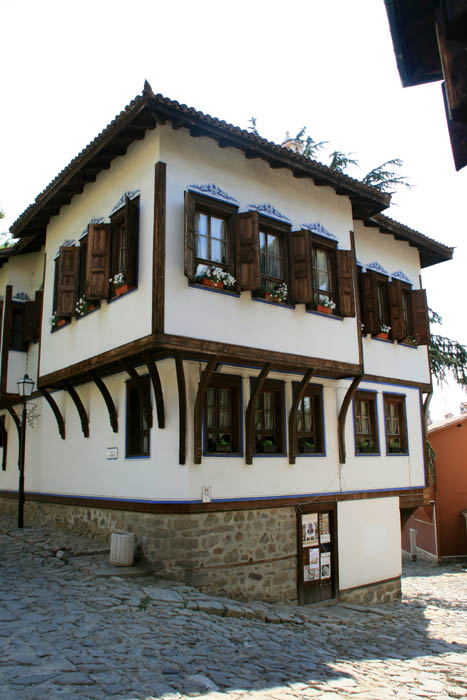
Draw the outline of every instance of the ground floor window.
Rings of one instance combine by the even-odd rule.
[[[135,382],[131,380],[126,383],[127,390],[126,403],[126,457],[142,457],[150,455],[150,432],[146,414],[144,408],[144,403],[140,391],[145,395],[148,403],[151,401],[150,383],[149,376],[140,377],[140,389],[137,387]]]
[[[379,453],[379,444],[377,424],[377,418],[376,393],[368,392],[357,392],[353,400],[354,417],[355,454],[375,454]]]
[[[241,452],[241,377],[220,374],[211,378],[210,383],[207,389],[204,410],[204,445],[206,454],[237,454]]]
[[[255,406],[255,449],[257,454],[266,454],[271,453],[284,454],[284,387],[283,382],[275,380],[266,380],[263,386],[263,390],[258,395]]]
[[[405,405],[405,397],[401,395],[384,394],[385,431],[386,433],[386,450],[388,454],[408,453],[407,429]]]

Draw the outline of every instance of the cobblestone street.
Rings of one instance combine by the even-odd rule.
[[[101,575],[106,556],[101,543],[75,539],[63,532],[32,528],[12,531],[5,523],[0,530],[1,565],[0,634],[0,696],[2,700],[38,700],[55,698],[128,699],[201,697],[216,700],[275,698],[376,698],[467,698],[467,572],[459,566],[437,567],[422,563],[405,563],[402,603],[371,608],[349,605],[302,608],[257,603],[247,604],[206,596],[189,587],[145,576],[126,578]]]

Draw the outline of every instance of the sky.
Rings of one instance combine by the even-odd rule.
[[[51,181],[142,89],[146,78],[156,92],[246,129],[254,115],[260,135],[281,144],[287,131],[294,136],[304,125],[315,141],[330,141],[319,157],[326,163],[330,151],[337,149],[357,157],[361,167],[348,172],[357,179],[390,158],[401,158],[413,189],[399,191],[385,214],[455,249],[454,260],[428,268],[421,274],[430,305],[443,317],[443,325],[432,330],[467,344],[467,328],[462,288],[467,261],[465,238],[467,203],[467,168],[455,172],[439,83],[402,89],[396,64],[383,0],[256,0],[229,2],[222,0],[179,0],[173,4],[156,0],[133,0],[131,4],[117,0],[82,0],[78,3],[49,0],[4,3],[0,31],[0,63],[2,70],[0,102],[0,207],[6,214],[0,225],[3,232]],[[434,419],[459,411],[459,404],[467,395],[453,386],[442,392],[436,389],[430,410]]]

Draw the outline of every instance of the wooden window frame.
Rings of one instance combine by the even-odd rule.
[[[311,240],[311,258],[310,262],[312,274],[312,292],[313,298],[309,308],[316,310],[317,305],[323,305],[319,302],[315,301],[315,295],[321,294],[331,299],[336,305],[335,311],[338,316],[339,309],[339,295],[337,271],[337,242],[328,239],[312,233]],[[316,278],[313,262],[316,249],[324,250],[328,256],[331,281],[331,292],[324,292],[315,286]]]
[[[408,455],[408,434],[407,425],[406,400],[406,396],[401,394],[383,393],[384,409],[384,421],[386,445],[386,455],[391,456]],[[390,442],[394,433],[388,433],[388,407],[396,404],[399,427],[399,435],[393,439],[400,439],[400,449],[396,451],[390,448]]]
[[[357,391],[354,396],[353,401],[353,414],[354,436],[355,456],[369,455],[380,455],[380,449],[378,423],[377,392],[365,391]],[[370,424],[370,430],[369,435],[374,449],[370,450],[360,449],[359,442],[359,438],[366,439],[366,433],[359,433],[357,430],[357,418],[358,420],[357,403],[361,401],[367,401],[369,407],[368,416]]]
[[[143,403],[135,383],[133,380],[126,380],[126,417],[125,424],[126,428],[125,439],[125,459],[146,458],[150,457],[150,442],[151,430],[150,426],[143,428],[143,423],[146,419]],[[151,384],[149,375],[140,376],[140,381],[144,391],[148,392],[149,400],[151,402]],[[130,392],[135,392],[131,395],[138,401],[139,424],[135,429],[135,413],[131,406]],[[147,434],[148,448],[146,452],[142,449],[133,449],[142,446],[145,434]],[[137,434],[136,438],[134,434],[134,430]]]
[[[273,434],[276,450],[271,452],[257,452],[258,434],[258,430],[256,427],[256,404],[254,408],[255,415],[254,420],[254,444],[255,446],[253,456],[269,457],[270,456],[278,456],[282,457],[286,456],[285,408],[285,384],[282,380],[270,379],[266,379],[257,400],[266,393],[274,393],[274,399],[275,425],[273,432],[266,429],[260,429],[261,433],[271,432]],[[252,392],[253,391],[256,378],[252,378],[250,383]]]
[[[375,336],[381,331],[381,325],[391,326],[391,316],[389,296],[389,290],[388,286],[389,282],[388,278],[383,275],[376,273],[375,277],[376,293],[376,304],[378,323],[378,330]],[[389,332],[389,337],[391,337],[391,332]]]
[[[216,266],[234,276],[235,274],[235,247],[234,218],[238,211],[238,206],[202,195],[188,190],[185,194],[193,200],[194,205],[193,238],[193,262],[192,269],[187,272],[190,282],[196,284],[199,282],[197,274],[198,265],[204,265],[208,267]],[[196,232],[195,227],[196,213],[202,213],[212,217],[220,218],[226,221],[226,262],[223,263],[196,257]]]
[[[203,409],[203,455],[208,456],[237,457],[242,456],[243,452],[242,435],[242,377],[237,375],[215,374],[210,379],[207,388],[204,400]],[[208,432],[222,432],[220,428],[209,429],[207,424],[208,392],[210,388],[227,388],[231,390],[231,426],[230,430],[224,432],[230,432],[232,436],[232,451],[225,451],[209,450]]]
[[[299,404],[297,410],[297,426],[295,432],[295,453],[296,457],[325,456],[325,450],[324,412],[323,393],[323,387],[320,385],[309,384],[303,397],[313,397],[313,408],[315,431],[298,431],[298,419],[303,400]],[[314,437],[320,449],[316,449],[313,451],[299,451],[299,439],[305,439],[308,437]],[[294,396],[299,387],[299,382],[294,382],[292,388]]]
[[[283,283],[287,284],[288,294],[287,299],[284,303],[290,306],[291,293],[289,267],[289,252],[287,239],[287,235],[291,230],[291,225],[276,221],[260,215],[258,229],[259,271],[259,279],[260,285],[258,289],[252,292],[252,298],[265,298],[265,294],[269,291],[265,287],[264,282],[269,283],[275,286],[278,286]],[[279,238],[280,251],[282,264],[282,278],[276,278],[269,275],[265,275],[261,273],[261,258],[260,239],[261,233]]]
[[[11,333],[9,345],[9,350],[21,352],[26,352],[28,348],[28,343],[24,341],[23,336],[25,313],[25,302],[12,301],[11,324]],[[16,333],[15,331],[15,318],[20,319],[17,323]]]
[[[401,283],[402,316],[406,332],[406,336],[402,342],[406,342],[415,335],[414,327],[414,322],[412,306],[412,287],[406,283]]]
[[[140,231],[140,216],[139,211],[140,197],[138,196],[131,199],[127,197],[123,205],[110,216],[111,231],[110,232],[110,270],[109,279],[113,279],[115,275],[121,272],[126,273],[127,279],[125,285],[129,288],[125,291],[130,291],[138,287],[139,267]],[[125,227],[128,223],[129,214],[128,207],[136,207],[137,215],[136,232],[132,233],[127,231]],[[110,286],[108,298],[112,300],[119,297],[121,293],[117,293],[116,288],[109,282]],[[136,250],[131,251],[131,240],[128,240],[133,234]],[[122,246],[122,240],[125,233],[127,237],[127,242],[126,246]],[[133,253],[133,259],[130,258],[130,253]],[[126,266],[132,269],[121,269]],[[122,262],[122,256],[126,261]]]

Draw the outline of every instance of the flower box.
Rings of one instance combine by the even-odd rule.
[[[388,339],[388,333],[386,332],[379,332],[376,337],[379,338],[384,339]]]
[[[277,303],[281,303],[281,299],[276,296],[278,295],[274,295],[270,292],[265,292],[264,295],[264,299],[270,301]]]
[[[67,324],[67,319],[65,318],[58,318],[56,322],[56,328],[64,327],[63,326]]]
[[[128,282],[117,287],[115,287],[115,294],[117,297],[127,292],[131,289],[130,284],[129,286]]]
[[[202,284],[206,286],[221,289],[225,288],[224,287],[224,283],[220,281],[216,281],[210,278],[206,277],[202,279]]]
[[[318,312],[328,314],[333,314],[333,309],[330,307],[323,306],[319,304],[317,304],[316,309]]]

